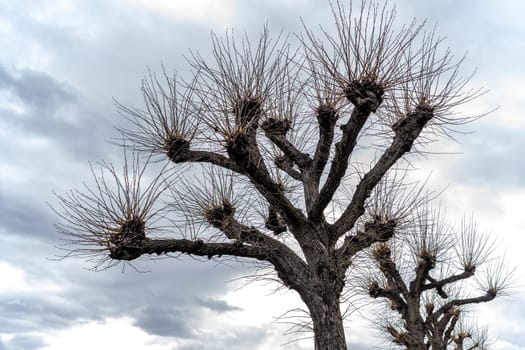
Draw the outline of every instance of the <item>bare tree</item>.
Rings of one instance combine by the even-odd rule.
[[[469,308],[476,304],[488,302],[507,293],[511,284],[512,273],[506,267],[503,260],[494,256],[494,241],[486,234],[479,233],[473,221],[463,220],[459,230],[446,225],[443,216],[436,210],[415,210],[407,226],[408,235],[402,238],[396,237],[385,243],[377,243],[372,247],[371,256],[377,267],[368,273],[367,289],[371,297],[385,300],[380,312],[381,318],[379,324],[383,332],[390,335],[391,342],[405,349],[459,350],[468,349],[487,349],[486,331],[469,324]]]
[[[140,165],[122,179],[110,168],[118,185],[116,189],[102,176],[97,176],[96,188],[60,197],[64,208],[61,214],[65,222],[58,228],[73,244],[70,253],[105,254],[112,260],[133,260],[145,255],[186,254],[211,258],[232,257],[270,264],[282,284],[298,293],[306,305],[311,319],[316,350],[347,349],[340,305],[347,281],[347,275],[356,254],[378,242],[384,242],[403,232],[398,224],[424,198],[395,197],[404,179],[395,171],[410,166],[404,160],[409,153],[418,154],[424,145],[439,136],[450,136],[456,127],[473,119],[457,116],[455,108],[480,96],[482,90],[468,90],[469,77],[459,76],[460,59],[455,61],[449,50],[441,48],[442,39],[416,22],[397,27],[395,9],[365,1],[356,13],[337,2],[332,4],[335,26],[334,34],[322,28],[319,35],[305,26],[302,35],[272,37],[266,27],[255,42],[228,33],[223,37],[212,35],[212,61],[193,51],[188,59],[194,75],[189,79],[167,76],[164,82],[153,74],[143,82],[144,110],[120,105],[123,116],[134,126],[122,130],[126,144],[143,153],[167,158],[175,170],[167,168],[149,185],[140,187]],[[396,209],[377,214],[382,193],[389,196]]]

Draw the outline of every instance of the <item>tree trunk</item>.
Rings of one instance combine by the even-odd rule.
[[[317,298],[308,304],[313,322],[315,342],[315,350],[347,350],[343,325],[343,321],[340,309],[340,304],[339,297],[335,297],[333,298]]]
[[[421,302],[420,298],[420,294],[416,294],[410,293],[407,299],[407,309],[406,313],[403,317],[406,324],[405,326],[407,330],[405,341],[407,342],[407,350],[419,350],[426,349],[425,340],[425,332],[424,321],[421,316],[420,311]],[[412,285],[409,287],[412,289]]]
[[[408,345],[407,346],[407,350],[421,350],[425,349],[424,345],[423,347],[420,345],[416,345],[410,344]]]
[[[408,343],[407,346],[407,350],[419,350],[426,349],[425,342],[425,331],[421,324],[409,324],[407,328],[408,331],[407,336]]]

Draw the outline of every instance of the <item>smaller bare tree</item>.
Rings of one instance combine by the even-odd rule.
[[[378,243],[372,247],[370,257],[374,263],[366,283],[367,292],[371,297],[382,300],[379,316],[379,326],[395,345],[405,349],[459,350],[468,349],[487,349],[486,331],[473,325],[468,314],[469,309],[476,304],[488,302],[508,293],[512,283],[512,273],[502,259],[494,257],[496,243],[488,235],[479,233],[473,220],[464,219],[457,229],[445,223],[442,213],[427,207],[413,212],[406,224],[406,236],[400,235],[388,242]]]

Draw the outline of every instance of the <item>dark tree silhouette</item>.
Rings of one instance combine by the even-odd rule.
[[[459,350],[466,349],[487,349],[486,333],[473,325],[468,312],[473,305],[488,302],[507,293],[512,284],[512,274],[502,259],[494,256],[495,243],[487,235],[479,233],[473,220],[464,220],[458,229],[447,225],[439,211],[422,208],[413,212],[411,217],[405,225],[406,235],[394,237],[388,242],[374,244],[371,250],[371,257],[377,268],[361,275],[367,277],[366,287],[370,296],[385,301],[379,313],[379,325],[383,333],[390,335],[391,342],[405,349]]]
[[[403,169],[408,169],[407,155],[419,153],[426,144],[437,138],[451,136],[457,126],[476,118],[458,116],[456,108],[482,95],[483,91],[467,89],[470,76],[463,77],[458,73],[462,59],[455,60],[449,50],[441,48],[442,39],[416,21],[401,27],[395,23],[396,12],[387,6],[365,2],[354,13],[337,2],[332,4],[335,26],[334,34],[322,28],[319,35],[305,25],[303,34],[272,39],[266,26],[256,42],[228,33],[222,38],[212,34],[212,60],[193,52],[187,57],[193,74],[189,80],[165,75],[165,82],[152,74],[141,85],[146,108],[140,109],[119,105],[121,112],[132,126],[121,130],[126,147],[148,157],[146,165],[163,158],[171,162],[150,182],[140,161],[142,156],[136,155],[121,177],[111,165],[104,165],[112,177],[95,174],[96,184],[81,191],[59,196],[64,210],[58,210],[64,221],[57,227],[71,245],[70,254],[81,254],[113,261],[130,261],[146,255],[186,254],[211,258],[232,257],[269,264],[282,284],[298,293],[308,308],[316,350],[347,349],[340,304],[345,291],[354,287],[347,285],[347,271],[351,271],[355,255],[375,244],[404,234],[400,222],[426,200],[417,190],[403,191]],[[116,186],[109,181],[113,176]]]

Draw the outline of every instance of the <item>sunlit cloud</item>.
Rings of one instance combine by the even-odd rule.
[[[100,322],[88,322],[84,324],[75,326],[70,329],[64,330],[52,335],[47,335],[43,337],[47,345],[41,350],[67,350],[74,349],[78,350],[109,349],[146,350],[172,350],[176,344],[165,340],[159,339],[159,337],[151,336],[139,328],[132,325],[132,320],[124,318],[110,318]]]

